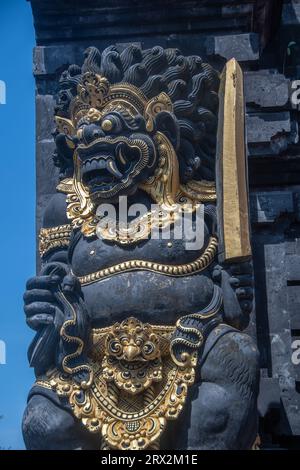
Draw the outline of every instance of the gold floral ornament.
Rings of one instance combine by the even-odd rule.
[[[157,448],[159,439],[169,420],[175,420],[184,406],[187,396],[188,387],[194,383],[197,353],[193,354],[192,360],[188,365],[181,367],[175,364],[170,355],[170,343],[175,327],[144,324],[131,316],[122,322],[106,328],[92,330],[91,342],[88,355],[90,364],[94,372],[94,381],[88,389],[83,389],[68,376],[52,370],[44,377],[38,378],[37,385],[51,389],[59,395],[67,398],[74,414],[91,433],[98,433],[107,449],[138,450]]]
[[[163,111],[167,111],[172,112],[173,110],[173,106],[170,98],[166,93],[162,92],[157,96],[151,99],[147,104],[145,108],[144,115],[146,122],[146,128],[148,132],[152,132],[154,129],[154,119],[157,114]]]
[[[72,120],[64,118],[59,116],[55,116],[55,121],[59,132],[64,134],[70,137],[73,137],[75,134],[76,136],[76,130],[73,124]]]
[[[87,117],[90,113],[90,109],[97,110],[102,115],[119,107],[125,108],[131,116],[136,116],[138,113],[143,115],[144,109],[147,103],[147,99],[139,89],[133,85],[126,83],[119,83],[112,86],[105,77],[91,72],[87,72],[83,76],[82,82],[77,87],[77,95],[72,101],[70,107],[71,119],[75,128],[82,117]]]
[[[79,97],[83,102],[87,104],[91,107],[101,109],[105,99],[109,94],[110,86],[109,82],[106,78],[91,72],[88,72],[83,75],[82,83],[78,84],[77,88]]]

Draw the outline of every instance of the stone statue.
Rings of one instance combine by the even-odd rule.
[[[251,449],[257,434],[258,353],[254,341],[241,331],[247,327],[252,307],[252,275],[251,254],[229,261],[222,256],[220,247],[236,237],[234,225],[224,232],[221,220],[234,211],[234,203],[218,188],[223,176],[216,176],[216,138],[218,123],[218,96],[220,81],[219,74],[197,56],[183,57],[179,50],[156,47],[146,50],[131,44],[122,51],[112,45],[101,53],[94,46],[87,49],[82,67],[71,65],[61,76],[57,98],[54,164],[61,170],[56,192],[45,211],[39,246],[43,265],[39,275],[29,280],[24,296],[27,324],[37,332],[28,353],[30,363],[35,369],[36,381],[30,393],[23,421],[23,433],[27,449]],[[186,212],[193,228],[202,220],[203,244],[187,249],[188,236],[175,237],[174,232]],[[139,208],[124,221],[121,208],[126,200],[127,207]],[[226,211],[223,201],[227,197]]]

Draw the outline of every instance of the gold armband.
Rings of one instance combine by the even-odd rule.
[[[41,228],[39,235],[39,250],[41,258],[46,255],[49,251],[57,248],[68,247],[72,230],[72,226],[69,224],[65,224],[67,225],[62,225],[54,227],[48,228]]]

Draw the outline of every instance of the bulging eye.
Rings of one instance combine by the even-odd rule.
[[[101,129],[105,132],[112,132],[117,133],[115,132],[120,132],[122,128],[122,125],[120,120],[117,116],[111,115],[109,115],[104,118],[101,123]]]
[[[112,120],[108,119],[107,119],[103,120],[103,121],[101,125],[102,130],[106,132],[111,131],[113,128],[113,124]]]

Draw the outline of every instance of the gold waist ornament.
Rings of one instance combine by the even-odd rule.
[[[175,326],[155,326],[142,323],[132,316],[121,323],[117,323],[110,327],[92,330],[88,355],[89,363],[94,373],[94,378],[90,388],[82,389],[70,376],[55,370],[37,380],[36,385],[51,389],[60,396],[67,398],[74,414],[90,432],[99,434],[102,449],[138,450],[159,448],[159,439],[169,420],[176,420],[185,403],[188,387],[194,383],[197,352],[193,352],[188,361],[182,366],[176,364],[172,358],[171,345]]]
[[[54,227],[48,228],[41,228],[39,235],[39,248],[40,256],[42,257],[50,251],[59,248],[68,247],[70,242],[70,238],[72,230],[72,225],[66,224],[67,225],[62,225]]]

